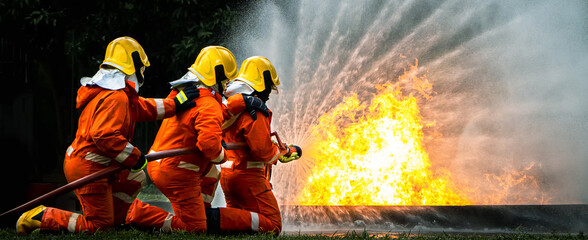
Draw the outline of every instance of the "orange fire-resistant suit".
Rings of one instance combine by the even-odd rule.
[[[174,214],[169,213],[163,209],[135,200],[131,207],[127,216],[127,223],[139,226],[149,226],[159,228],[164,231],[175,230],[186,230],[192,232],[205,232],[207,228],[205,205],[209,208],[218,182],[219,173],[215,165],[226,161],[225,151],[221,145],[223,116],[222,97],[209,88],[200,88],[200,97],[195,99],[196,107],[164,120],[153,144],[150,152],[155,152],[172,149],[191,147],[196,147],[199,151],[198,153],[167,158],[149,163],[147,169],[149,175],[153,182],[158,188],[170,201]],[[168,98],[173,99],[178,91],[173,89]]]
[[[277,201],[272,191],[272,187],[265,175],[265,164],[275,164],[280,153],[278,146],[271,141],[271,111],[269,117],[257,112],[257,120],[253,120],[249,114],[242,114],[229,126],[223,130],[223,137],[226,142],[246,142],[250,150],[236,150],[227,152],[228,158],[227,162],[221,165],[221,184],[226,200],[227,208],[219,208],[220,214],[220,232],[242,232],[247,231],[265,233],[281,233],[281,216]]]
[[[141,152],[131,144],[135,123],[139,121],[153,121],[174,115],[176,110],[174,99],[156,99],[139,97],[133,88],[128,85],[124,89],[116,90],[109,90],[96,86],[82,86],[78,91],[76,102],[76,107],[83,110],[79,118],[78,128],[75,139],[67,150],[64,162],[64,171],[67,181],[71,182],[105,168],[112,164],[121,164],[130,168],[134,166],[140,158]],[[52,231],[57,230],[67,230],[71,232],[87,232],[92,233],[100,229],[104,229],[124,223],[128,208],[139,192],[146,179],[145,173],[141,171],[132,174],[129,170],[124,170],[113,176],[98,180],[75,190],[83,211],[83,215],[54,208],[47,208],[42,219],[40,229]]]

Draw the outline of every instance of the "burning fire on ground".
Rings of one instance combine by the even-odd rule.
[[[502,204],[486,200],[482,204],[477,197],[467,197],[476,189],[468,189],[463,186],[456,186],[451,180],[450,171],[432,168],[428,154],[423,145],[423,127],[431,127],[435,124],[423,121],[418,104],[431,98],[434,93],[426,76],[418,76],[418,60],[394,83],[378,86],[377,93],[368,105],[361,104],[356,95],[348,97],[330,111],[320,117],[319,122],[312,130],[312,147],[305,149],[314,159],[314,165],[304,187],[297,200],[297,204],[304,205],[454,205],[485,204]]]

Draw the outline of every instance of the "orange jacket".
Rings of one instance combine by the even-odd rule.
[[[135,90],[128,86],[124,89],[116,90],[109,90],[96,86],[83,86],[79,88],[76,101],[76,108],[83,110],[79,118],[78,127],[74,141],[68,149],[67,154],[72,157],[85,159],[105,166],[110,165],[110,161],[114,160],[130,168],[136,164],[141,154],[140,150],[134,147],[131,143],[134,132],[134,126],[137,121],[153,121],[175,115],[175,104],[173,99],[156,99],[139,97]]]
[[[155,140],[150,151],[157,152],[170,149],[185,148],[196,148],[200,151],[194,154],[184,155],[164,159],[167,160],[177,160],[181,165],[180,161],[198,166],[197,168],[191,165],[183,165],[196,171],[201,172],[208,168],[210,163],[223,163],[226,159],[225,152],[221,144],[222,138],[223,108],[221,107],[222,97],[210,89],[200,88],[200,97],[192,100],[196,102],[196,107],[189,109],[163,121]],[[166,98],[173,99],[177,94],[178,90],[173,90]]]
[[[271,110],[268,118],[258,111],[255,122],[247,112],[238,115],[232,124],[223,129],[223,137],[226,142],[246,142],[250,149],[248,150],[236,150],[228,152],[228,164],[232,164],[229,168],[238,169],[254,169],[263,170],[265,164],[272,164],[276,162],[280,152],[276,144],[271,141],[271,120],[272,114]],[[234,107],[231,112],[236,112]]]

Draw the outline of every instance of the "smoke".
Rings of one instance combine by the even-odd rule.
[[[587,90],[588,60],[588,4],[584,1],[449,1],[290,1],[279,3],[268,1],[255,2],[246,8],[247,16],[241,21],[228,46],[240,61],[252,55],[266,56],[276,67],[282,83],[279,94],[271,97],[268,105],[274,111],[273,128],[280,133],[284,141],[305,145],[312,144],[309,134],[310,128],[316,124],[319,117],[352,93],[357,93],[362,101],[369,101],[375,92],[375,85],[394,81],[408,65],[418,59],[420,75],[425,73],[437,94],[421,106],[424,120],[437,122],[435,126],[425,129],[425,144],[434,168],[448,169],[457,185],[465,186],[476,202],[483,204],[588,203],[588,189],[584,185],[588,180],[588,98]],[[280,203],[292,203],[292,198],[299,192],[312,165],[312,161],[303,158],[300,162],[279,165],[274,171],[273,182]]]
[[[482,76],[474,85],[460,90],[475,96],[470,100],[481,101],[463,109],[469,117],[460,134],[452,169],[467,179],[481,191],[492,193],[494,185],[502,185],[503,194],[502,201],[506,203],[588,203],[588,191],[579,183],[588,181],[588,156],[584,146],[588,136],[586,126],[588,99],[584,93],[588,85],[583,78],[588,72],[586,68],[588,48],[586,2],[568,2],[564,4],[553,2],[534,2],[528,6],[514,6],[510,3],[501,3],[500,9],[513,9],[510,20],[483,34],[463,46],[468,49],[468,60],[473,59],[484,67],[473,67],[485,72],[459,81],[470,82],[478,75]],[[539,191],[527,192],[529,185],[538,185]],[[512,169],[523,171],[517,177],[507,172]],[[493,184],[482,184],[490,179]],[[506,183],[509,177],[514,182]]]

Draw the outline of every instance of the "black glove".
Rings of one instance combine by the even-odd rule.
[[[135,165],[135,166],[131,168],[131,172],[138,172],[142,170],[146,167],[147,163],[147,161],[145,157],[145,155],[141,154],[139,159]]]
[[[174,100],[176,107],[176,112],[178,112],[186,110],[196,106],[196,102],[190,101],[192,100],[199,97],[199,91],[197,87],[195,86],[190,86],[185,88],[178,93],[174,99]]]
[[[253,120],[257,120],[256,112],[258,111],[260,112],[267,117],[269,117],[269,110],[265,104],[262,100],[256,97],[246,95],[242,95],[244,99],[246,110],[251,116]]]

